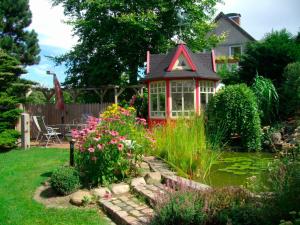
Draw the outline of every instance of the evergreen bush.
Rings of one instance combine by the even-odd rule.
[[[230,140],[233,135],[239,135],[241,139],[241,143],[242,147],[249,151],[257,151],[261,149],[261,137],[260,120],[258,110],[257,101],[255,96],[251,89],[244,84],[237,85],[231,85],[218,92],[211,100],[208,105],[208,109],[207,110],[209,123],[217,125],[220,124],[224,124],[224,138],[226,138],[226,142]]]
[[[283,75],[285,80],[282,86],[282,94],[281,103],[282,107],[281,110],[284,115],[290,116],[295,114],[295,113],[300,111],[300,62],[295,62],[297,63],[292,63],[287,66],[284,71]]]
[[[54,171],[50,179],[50,184],[53,189],[59,194],[63,195],[67,195],[76,191],[80,186],[80,181],[79,174],[75,168],[66,166],[57,169]]]

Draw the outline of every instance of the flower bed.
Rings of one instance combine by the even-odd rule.
[[[146,123],[145,119],[135,117],[135,109],[131,107],[126,109],[116,105],[111,105],[104,113],[100,115],[100,118],[89,117],[88,122],[88,127],[82,130],[73,130],[72,135],[76,142],[76,149],[78,150],[76,154],[76,167],[80,173],[83,184],[90,186],[95,186],[101,184],[108,184],[119,181],[131,176],[136,176],[139,172],[136,165],[141,162],[142,154],[152,146],[153,140],[149,131],[145,129]]]

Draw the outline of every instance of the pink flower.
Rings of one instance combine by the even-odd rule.
[[[94,155],[91,159],[92,161],[96,161],[97,159]]]
[[[119,142],[118,146],[117,146],[119,151],[122,151],[124,147],[124,145],[120,143]]]
[[[95,141],[97,142],[101,139],[96,137],[92,139]]]
[[[113,139],[109,142],[112,144],[117,144],[118,142],[118,140],[114,139]]]
[[[104,144],[98,144],[97,146],[98,150],[103,150],[104,146]]]
[[[109,133],[113,136],[118,136],[120,134],[116,131],[112,131]]]
[[[119,139],[119,141],[123,141],[127,139],[126,138],[125,136],[120,136]]]
[[[88,151],[91,153],[92,153],[96,150],[92,147],[91,147],[87,149],[89,150]]]

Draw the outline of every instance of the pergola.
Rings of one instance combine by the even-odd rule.
[[[76,88],[72,89],[66,88],[62,88],[63,91],[66,91],[70,93],[72,97],[74,103],[75,103],[80,93],[84,91],[91,91],[95,93],[96,93],[98,97],[99,95],[100,103],[103,103],[104,96],[108,93],[109,89],[114,91],[114,101],[117,105],[118,101],[118,97],[127,89],[131,89],[134,90],[136,94],[138,94],[142,95],[145,87],[146,86],[142,84],[138,84],[136,85],[121,86],[117,85],[105,85],[97,87]],[[33,90],[37,90],[42,92],[48,102],[50,102],[50,100],[55,93],[55,92],[54,88],[34,87],[33,87],[29,89],[30,90],[26,93],[26,97],[29,97]]]

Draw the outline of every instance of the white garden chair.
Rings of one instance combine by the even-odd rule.
[[[60,143],[62,142],[58,136],[58,135],[62,134],[56,131],[56,130],[60,128],[54,128],[46,125],[44,121],[43,117],[39,116],[33,116],[33,120],[38,130],[38,134],[36,138],[36,141],[42,142],[45,137],[46,139],[46,148],[48,145],[50,140],[54,141],[55,139]]]

